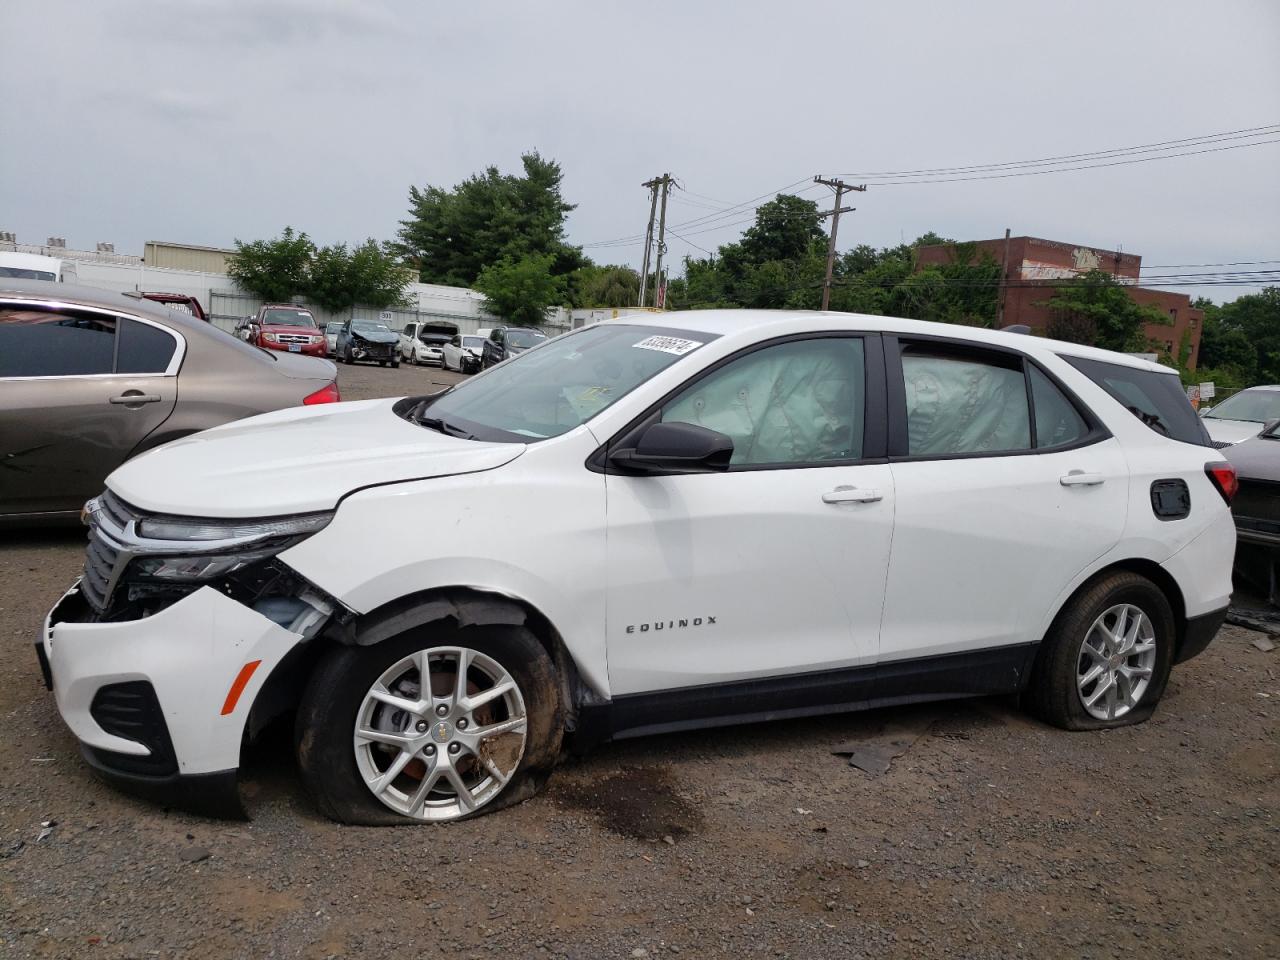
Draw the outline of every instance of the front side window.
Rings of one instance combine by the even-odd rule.
[[[410,415],[423,425],[435,425],[456,435],[466,434],[484,440],[527,442],[561,435],[587,421],[663,370],[715,339],[716,335],[653,326],[612,324],[583,328],[522,354],[415,407]]]
[[[1155,432],[1178,441],[1207,446],[1213,444],[1181,385],[1178,375],[1172,371],[1165,373],[1085,358],[1066,356],[1065,360],[1088,377]]]
[[[902,352],[902,366],[905,385],[909,456],[941,456],[1025,451],[1031,448],[1030,415],[1025,378],[1019,358],[997,354],[981,355],[964,352],[955,353],[928,345],[907,345]]]
[[[857,460],[862,456],[865,397],[864,374],[864,346],[861,338],[833,338],[797,340],[753,351],[700,379],[663,407],[661,421],[697,424],[729,436],[735,442],[730,466],[801,464]]]
[[[111,374],[113,370],[117,318],[85,313],[60,312],[23,308],[0,309],[0,377],[44,377]]]

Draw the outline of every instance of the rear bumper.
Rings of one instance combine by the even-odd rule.
[[[1199,616],[1190,618],[1186,622],[1182,638],[1174,658],[1174,663],[1182,663],[1202,653],[1215,637],[1223,623],[1228,611],[1227,606],[1217,610]]]

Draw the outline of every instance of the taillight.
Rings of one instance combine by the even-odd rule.
[[[303,405],[310,405],[337,402],[341,400],[340,394],[336,381],[329,383],[324,387],[305,397],[303,401]]]
[[[1235,468],[1229,462],[1221,461],[1206,464],[1204,469],[1206,474],[1229,507],[1239,488],[1239,484]]]

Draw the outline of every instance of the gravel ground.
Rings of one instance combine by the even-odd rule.
[[[1202,657],[1175,669],[1164,703],[1144,726],[1102,734],[1065,734],[1025,718],[1006,700],[986,700],[661,737],[612,745],[562,767],[543,796],[491,818],[436,828],[342,828],[318,817],[301,791],[284,734],[277,732],[250,750],[242,783],[254,818],[246,824],[209,821],[130,800],[92,779],[41,684],[30,644],[47,609],[78,571],[83,538],[79,531],[12,534],[0,542],[0,714],[9,733],[0,744],[0,956],[134,958],[418,956],[707,957],[1280,957],[1280,650],[1264,653],[1251,643],[1261,635],[1229,626]],[[341,368],[341,389],[348,399],[428,391],[458,378],[431,368]],[[886,736],[911,742],[886,774],[872,777],[829,752],[844,741]]]

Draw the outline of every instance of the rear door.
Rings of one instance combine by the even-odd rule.
[[[7,514],[76,511],[86,499],[100,491],[106,476],[126,459],[172,412],[176,402],[176,375],[184,346],[176,333],[154,322],[86,309],[71,310],[12,301],[0,305],[0,510]]]
[[[1118,443],[1066,388],[1019,352],[961,342],[886,338],[889,394],[889,450],[897,507],[881,634],[880,671],[884,695],[977,693],[1016,688],[1029,645],[1046,613],[1074,577],[1119,541],[1126,519],[1128,471]]]

